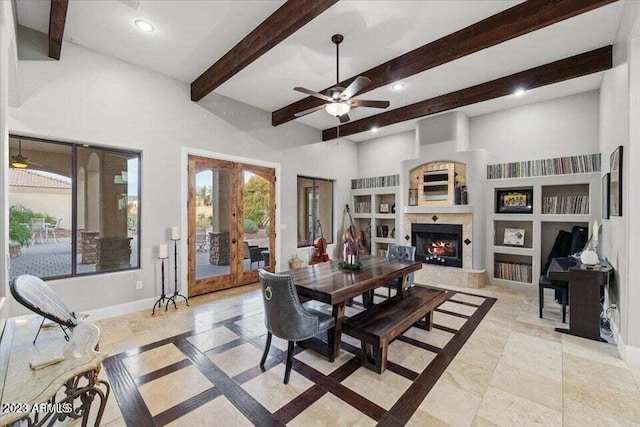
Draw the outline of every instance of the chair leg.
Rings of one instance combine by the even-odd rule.
[[[260,367],[263,372],[265,370],[264,366],[268,355],[271,343],[272,338],[272,334],[268,331],[265,347],[262,358],[260,363]]]
[[[284,380],[284,384],[288,384],[290,378],[290,374],[292,365],[292,362],[294,350],[295,341],[289,341],[288,344],[287,360]]]
[[[568,291],[564,290],[566,291],[562,291],[562,322],[565,323],[566,323],[566,312],[567,302],[568,298],[567,297]]]
[[[388,291],[388,299],[392,298],[391,297],[391,287],[387,287]]]

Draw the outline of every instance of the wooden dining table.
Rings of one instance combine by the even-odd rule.
[[[339,353],[342,331],[342,323],[347,302],[355,297],[366,293],[389,282],[397,279],[397,292],[402,295],[404,291],[404,282],[408,275],[422,268],[422,262],[399,260],[390,260],[384,257],[367,255],[359,257],[363,267],[356,271],[341,270],[337,261],[326,262],[284,272],[292,277],[297,289],[299,296],[332,305],[332,314],[335,319],[335,325],[333,329],[334,343],[333,349],[329,349],[329,357],[331,362]]]

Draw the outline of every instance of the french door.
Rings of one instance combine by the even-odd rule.
[[[188,261],[189,295],[192,296],[229,288],[258,281],[258,269],[263,268],[273,272],[275,267],[275,169],[196,156],[188,156],[188,242],[189,254]]]

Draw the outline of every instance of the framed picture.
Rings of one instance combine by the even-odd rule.
[[[517,189],[515,190],[512,189],[508,190],[496,190],[496,213],[533,213],[533,189]]]
[[[610,173],[606,173],[602,178],[602,185],[601,189],[602,201],[602,219],[609,219],[610,211],[610,199],[609,195],[610,179]]]
[[[622,216],[622,176],[623,154],[623,147],[619,146],[616,150],[614,150],[610,157],[610,180],[609,191],[610,215],[615,216]]]
[[[504,233],[503,245],[518,246],[524,246],[525,233],[525,229],[505,228]]]
[[[382,213],[389,213],[390,208],[388,203],[381,203],[379,206],[379,212]]]

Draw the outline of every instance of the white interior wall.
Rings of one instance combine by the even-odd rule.
[[[599,95],[597,90],[587,92],[473,117],[470,121],[470,148],[475,149],[487,149],[497,163],[597,153],[599,149],[598,131],[599,121]]]
[[[0,4],[0,159],[8,159],[8,138],[7,117],[8,107],[15,97],[14,85],[16,73],[11,70],[15,68],[17,61],[15,39],[15,33],[12,3],[3,0]],[[0,216],[0,335],[2,334],[4,322],[9,312],[6,308],[8,293],[8,266],[7,262],[8,252],[8,211],[5,207],[8,191],[7,172],[8,162],[2,160],[0,164]]]
[[[279,238],[281,242],[278,270],[288,268],[286,261],[296,250],[296,175],[315,176],[336,180],[334,199],[337,209],[348,202],[350,181],[357,174],[356,144],[348,141],[318,143],[321,139],[319,131],[297,123],[290,123],[276,128],[272,127],[269,113],[212,93],[198,104],[190,102],[188,85],[159,74],[65,42],[61,61],[19,61],[19,96],[22,102],[19,107],[10,109],[9,128],[12,133],[52,139],[142,150],[141,239],[141,270],[61,280],[50,283],[73,310],[88,310],[149,298],[159,293],[155,259],[158,245],[167,241],[169,226],[183,224],[187,206],[181,206],[181,152],[183,148],[272,162],[280,165],[280,196],[277,207],[280,214]],[[143,290],[135,290],[136,280],[143,280]],[[335,222],[339,223],[339,215],[335,215]]]
[[[358,143],[358,177],[367,177],[391,175],[400,173],[402,161],[417,157],[417,148],[415,131],[411,131],[395,134]]]

